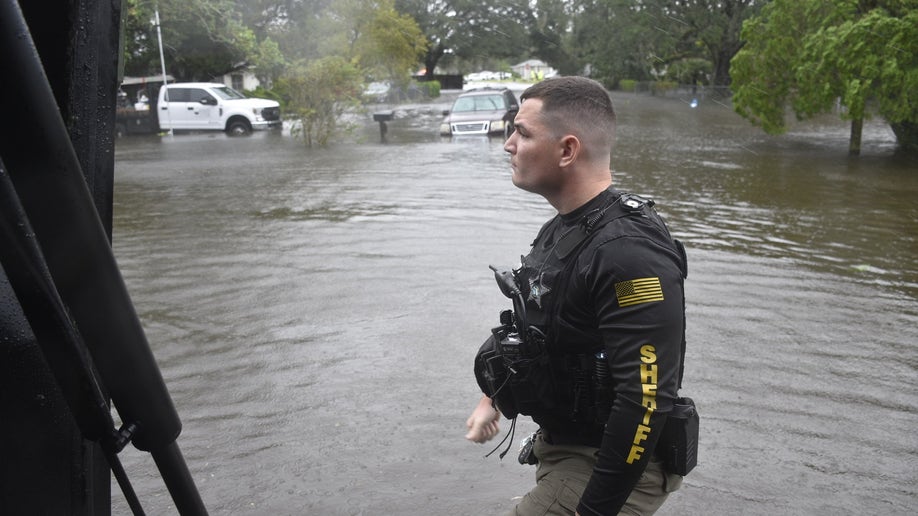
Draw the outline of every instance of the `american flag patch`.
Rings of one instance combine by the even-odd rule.
[[[616,296],[620,307],[630,306],[645,303],[664,300],[661,284],[658,277],[652,277],[650,278],[642,278],[616,283],[615,286]]]

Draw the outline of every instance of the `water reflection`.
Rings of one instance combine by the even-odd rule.
[[[440,106],[401,107],[383,145],[372,121],[356,131],[347,143],[310,150],[288,134],[261,133],[241,139],[205,134],[119,140],[116,157],[114,250],[185,426],[180,442],[211,514],[494,514],[531,485],[533,469],[480,458],[487,450],[464,442],[462,425],[477,395],[470,365],[475,351],[506,304],[486,265],[515,263],[551,211],[541,199],[512,188],[502,142],[485,138],[445,139],[437,136]],[[869,125],[862,158],[846,157],[846,130],[826,121],[793,129],[803,139],[766,137],[720,105],[704,102],[694,110],[681,101],[622,95],[616,98],[620,120],[614,179],[621,189],[652,195],[689,252],[689,347],[685,389],[701,406],[703,435],[699,467],[660,514],[797,514],[915,513],[918,461],[913,430],[918,422],[918,300],[916,166],[894,157],[881,124]],[[150,514],[170,514],[171,505],[148,457],[128,449],[124,461]],[[123,509],[115,486],[115,513]],[[533,428],[521,421],[518,437]]]

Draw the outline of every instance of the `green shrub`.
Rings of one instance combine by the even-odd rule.
[[[664,94],[669,91],[676,89],[679,85],[673,81],[667,81],[656,81],[652,83],[651,88],[652,93],[655,95],[659,93]]]
[[[301,124],[293,134],[303,135],[306,146],[310,147],[315,143],[324,147],[338,126],[338,120],[348,108],[358,105],[363,91],[364,83],[362,73],[350,63],[339,57],[331,56],[291,68],[286,76],[279,80],[279,88],[288,100],[289,111],[300,120]]]
[[[424,94],[428,98],[439,98],[441,93],[441,87],[440,82],[435,80],[433,81],[429,81],[417,82],[417,86]]]
[[[626,92],[636,92],[636,87],[637,81],[632,79],[621,79],[618,84],[618,90]]]

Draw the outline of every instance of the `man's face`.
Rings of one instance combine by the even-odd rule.
[[[524,190],[546,196],[557,190],[561,182],[561,175],[559,166],[562,156],[561,140],[553,136],[552,132],[545,124],[541,115],[542,99],[530,98],[523,101],[514,121],[515,130],[505,143],[504,150],[511,155],[512,180],[514,185]]]

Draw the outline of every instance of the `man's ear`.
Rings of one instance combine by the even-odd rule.
[[[582,150],[582,143],[576,135],[569,134],[561,138],[561,157],[559,165],[563,167],[569,166],[577,160]]]

